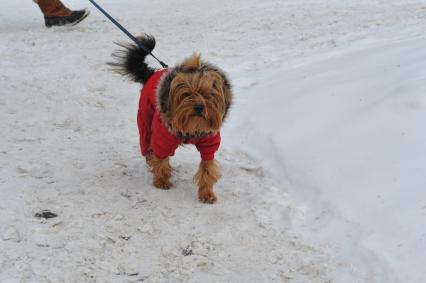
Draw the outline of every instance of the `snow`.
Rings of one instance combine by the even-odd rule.
[[[91,6],[92,15],[76,27],[45,29],[37,7],[24,0],[3,3],[0,13],[4,21],[0,29],[0,120],[0,258],[0,282],[347,282],[425,282],[426,215],[424,167],[426,144],[422,125],[425,118],[425,35],[424,37],[426,1],[278,1],[203,1],[196,5],[192,1],[182,0],[178,5],[169,1],[99,1],[132,32],[146,31],[157,37],[156,56],[173,65],[196,50],[228,72],[235,87],[236,102],[222,133],[224,143],[217,157],[224,176],[215,188],[219,202],[211,206],[198,203],[192,177],[200,160],[192,147],[180,149],[173,160],[175,189],[168,191],[155,190],[138,150],[135,119],[139,86],[111,73],[105,63],[115,47],[111,42],[127,39]],[[57,218],[40,220],[33,215],[45,208],[57,213]],[[66,1],[73,8],[83,7],[87,1]]]
[[[263,73],[258,85],[245,94],[246,105],[233,121],[238,131],[243,133],[245,142],[238,143],[263,161],[263,166],[272,168],[276,176],[289,182],[287,189],[301,198],[308,199],[318,208],[308,216],[316,222],[307,228],[323,241],[338,236],[342,242],[336,245],[348,255],[368,251],[380,258],[389,268],[386,273],[394,272],[400,282],[424,282],[426,274],[422,266],[426,259],[426,229],[424,225],[426,202],[424,167],[426,148],[426,135],[421,129],[426,117],[424,109],[426,101],[425,93],[426,65],[425,37],[415,29],[392,34],[380,35],[376,38],[358,42],[351,47],[336,50],[305,59],[273,71]],[[337,225],[339,217],[344,226]]]

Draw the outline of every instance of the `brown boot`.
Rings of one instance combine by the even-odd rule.
[[[45,17],[57,17],[68,16],[71,14],[71,10],[66,7],[61,1],[57,0],[38,0],[37,3]]]
[[[90,12],[86,9],[74,11],[72,11],[65,6],[61,1],[57,0],[38,0],[34,2],[36,2],[39,6],[41,10],[44,15],[45,23],[46,27],[59,26],[70,25],[74,25],[78,23],[84,19],[88,16]]]

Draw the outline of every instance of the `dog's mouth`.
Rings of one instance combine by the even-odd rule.
[[[197,131],[193,133],[187,133],[177,132],[177,135],[180,139],[185,140],[195,139],[203,137],[208,135],[212,133],[212,132]]]
[[[206,118],[204,114],[202,113],[196,113],[189,115],[189,118],[201,118],[206,120]]]
[[[211,133],[215,131],[212,126],[212,121],[211,121],[206,117],[203,115],[198,114],[200,113],[192,113],[186,117],[185,121],[181,124],[181,128],[179,130],[179,134],[183,136],[187,136],[196,137],[202,136],[208,133]]]

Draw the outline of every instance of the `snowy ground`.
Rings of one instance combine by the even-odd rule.
[[[30,1],[22,0],[2,4],[0,35],[0,129],[3,134],[0,139],[0,282],[364,282],[425,282],[426,216],[424,169],[426,136],[420,130],[424,119],[426,66],[425,1],[241,1],[164,1],[101,1],[132,32],[146,31],[157,36],[156,55],[171,65],[195,51],[201,51],[205,58],[227,70],[235,85],[236,103],[223,133],[224,145],[217,157],[221,164],[223,177],[215,189],[220,201],[211,206],[198,203],[192,178],[198,162],[197,155],[192,148],[181,149],[173,161],[176,171],[173,191],[162,191],[151,188],[151,179],[139,154],[135,121],[139,87],[108,71],[106,64],[114,47],[112,42],[127,40],[93,8],[91,16],[79,26],[64,29],[43,27],[40,13]],[[33,215],[44,208],[59,213],[57,218],[41,221]],[[66,1],[73,8],[88,6],[87,1]]]

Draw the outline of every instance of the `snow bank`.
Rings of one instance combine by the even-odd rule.
[[[426,260],[426,180],[425,176],[426,150],[426,133],[423,128],[426,118],[426,38],[415,30],[387,33],[358,42],[351,47],[346,47],[287,63],[278,69],[262,72],[258,78],[258,84],[246,92],[235,110],[228,134],[234,136],[237,131],[242,138],[235,144],[250,151],[279,177],[289,183],[285,188],[315,205],[318,210],[308,212],[303,223],[316,239],[329,242],[337,239],[336,246],[347,256],[369,254],[366,264],[374,269],[378,268],[375,258],[389,266],[375,272],[383,273],[380,282],[392,282],[396,277],[402,282],[426,282],[426,272],[423,265]]]

